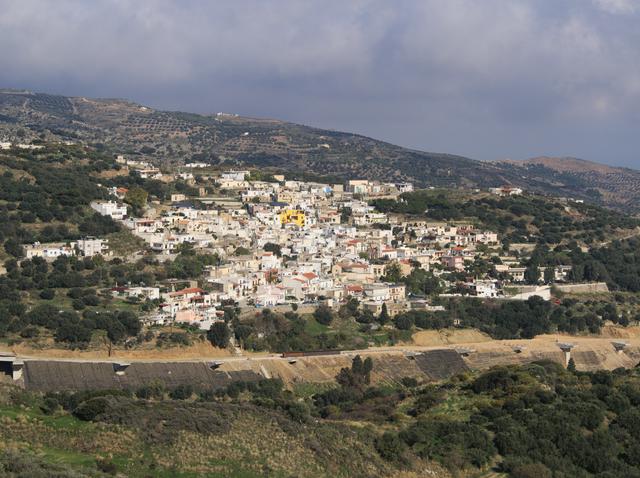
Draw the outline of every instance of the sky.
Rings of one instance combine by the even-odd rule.
[[[152,0],[0,0],[0,86],[73,96],[125,98],[157,108],[202,113],[231,112],[249,116],[270,117],[326,128],[354,132],[421,150],[459,154],[477,159],[524,159],[541,155],[569,156],[640,169],[640,0]]]

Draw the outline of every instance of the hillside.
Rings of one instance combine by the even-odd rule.
[[[470,187],[487,187],[511,184],[541,193],[585,199],[619,209],[638,210],[640,206],[640,172],[615,167],[613,172],[563,172],[541,163],[483,162],[453,155],[415,151],[359,135],[320,129],[276,120],[249,118],[228,114],[204,115],[156,110],[124,100],[68,97],[13,90],[0,90],[0,137],[3,141],[60,140],[99,143],[113,152],[144,156],[159,162],[179,163],[194,160],[226,165],[253,165],[348,178],[365,178],[389,181],[413,181],[417,186]]]
[[[636,211],[640,205],[640,171],[627,168],[614,167],[570,157],[539,157],[523,161],[506,160],[493,163],[501,167],[518,171],[532,181],[546,182],[568,190],[576,190],[582,188],[586,194],[599,199],[604,204]]]
[[[554,157],[543,156],[521,161],[513,160],[504,160],[499,162],[517,165],[527,168],[533,168],[537,166],[541,166],[560,173],[580,174],[585,173],[612,174],[624,168],[618,168],[593,162],[571,157]]]
[[[438,221],[471,221],[479,227],[488,229],[499,233],[504,243],[534,242],[540,244],[567,244],[574,240],[591,247],[617,239],[635,237],[640,227],[640,222],[636,218],[595,205],[530,194],[508,197],[500,197],[484,192],[474,192],[460,191],[453,193],[443,189],[430,189],[404,193],[398,200],[378,199],[370,202],[379,210]]]
[[[88,206],[91,201],[106,198],[106,187],[122,186],[146,190],[154,201],[166,200],[175,191],[189,192],[181,181],[167,183],[119,173],[118,165],[107,155],[88,147],[43,144],[41,149],[0,151],[0,258],[5,274],[0,276],[0,341],[13,344],[22,343],[49,350],[80,347],[95,352],[105,350],[104,333],[111,334],[115,343],[126,343],[139,352],[157,354],[162,347],[199,344],[205,339],[200,330],[175,332],[163,328],[141,336],[140,318],[156,309],[158,303],[116,297],[108,290],[124,283],[167,286],[166,280],[202,280],[205,268],[217,263],[220,257],[210,252],[197,253],[186,247],[170,261],[156,262],[150,254],[134,255],[137,251],[149,252],[138,239],[112,219],[98,214]],[[519,256],[523,266],[572,266],[571,281],[605,281],[613,291],[640,292],[640,256],[637,237],[640,226],[638,219],[597,206],[529,194],[501,198],[487,192],[459,191],[435,189],[404,193],[398,201],[387,199],[371,201],[379,210],[404,216],[402,223],[411,224],[417,220],[470,223],[498,233],[506,254],[509,246],[524,243],[537,246],[529,256]],[[494,338],[527,338],[557,330],[570,333],[597,332],[604,323],[590,314],[609,308],[611,321],[626,323],[636,319],[637,309],[626,304],[622,309],[623,298],[615,300],[621,308],[619,313],[606,302],[592,302],[581,312],[569,304],[555,304],[543,310],[532,308],[514,310],[505,305],[472,303],[467,312],[458,302],[446,303],[442,314],[413,313],[400,315],[395,321],[359,310],[357,303],[342,304],[336,315],[320,323],[309,312],[274,313],[266,308],[261,314],[243,314],[227,307],[224,315],[242,330],[243,345],[246,350],[279,352],[330,349],[357,349],[372,345],[385,346],[408,340],[413,329],[431,330],[454,326],[479,329]],[[76,256],[48,261],[38,258],[24,260],[26,244],[77,241],[86,234],[106,238],[115,257],[107,259]],[[403,276],[387,273],[387,282],[404,282],[410,295],[435,298],[452,287],[424,270],[413,269]],[[411,226],[392,228],[395,240],[410,247],[429,244],[433,237],[415,233]],[[496,269],[493,257],[487,255],[466,273],[509,281]],[[442,279],[454,284],[468,276],[445,275]],[[519,317],[504,328],[500,321],[504,315]],[[588,311],[590,320],[574,321]],[[383,327],[369,326],[378,320]],[[211,354],[211,347],[200,352]]]
[[[334,385],[299,386],[287,391],[279,379],[236,383],[220,390],[192,387],[165,388],[160,381],[129,391],[64,392],[41,394],[0,385],[0,475],[9,477],[44,476],[219,477],[289,476],[310,477],[429,477],[434,478],[494,476],[514,478],[563,476],[640,478],[639,463],[640,378],[635,370],[580,372],[545,360],[519,366],[497,367],[483,373],[465,372],[438,383],[423,383],[409,378],[393,385],[380,386],[370,383],[370,374],[376,370],[376,360],[354,358],[350,367],[341,368]]]

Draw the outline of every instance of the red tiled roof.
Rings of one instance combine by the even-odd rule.
[[[177,295],[196,294],[204,294],[205,292],[203,289],[196,287],[192,288],[186,288],[176,292],[172,293],[172,295]]]

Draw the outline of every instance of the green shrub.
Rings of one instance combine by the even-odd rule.
[[[169,398],[176,400],[186,400],[192,397],[194,390],[193,386],[188,384],[184,385],[180,385],[175,388],[169,392]]]
[[[404,460],[404,454],[407,448],[405,443],[399,438],[397,434],[390,432],[385,432],[384,434],[376,439],[375,447],[381,457],[388,461],[399,462]]]
[[[96,397],[81,403],[73,412],[74,416],[84,421],[94,421],[97,416],[105,412],[109,407],[110,403],[108,397]]]

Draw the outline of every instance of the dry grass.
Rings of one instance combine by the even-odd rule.
[[[413,344],[420,346],[433,346],[474,343],[491,341],[492,339],[486,334],[474,329],[443,329],[439,330],[426,330],[415,333],[412,337]]]
[[[256,476],[293,477],[338,477],[393,476],[410,478],[421,476],[439,477],[446,475],[422,472],[428,469],[423,462],[410,467],[420,472],[398,474],[399,470],[381,459],[373,447],[376,432],[368,426],[354,427],[338,422],[299,424],[275,411],[247,405],[243,407],[230,406],[222,409],[208,409],[216,416],[221,411],[228,426],[209,433],[192,430],[166,429],[171,440],[150,441],[147,430],[111,424],[81,422],[67,415],[53,416],[42,415],[37,408],[0,406],[0,451],[9,444],[19,449],[28,449],[40,456],[56,462],[85,468],[94,466],[95,457],[105,457],[119,464],[119,471],[126,476],[202,476],[247,477]],[[152,464],[155,471],[150,473]]]

